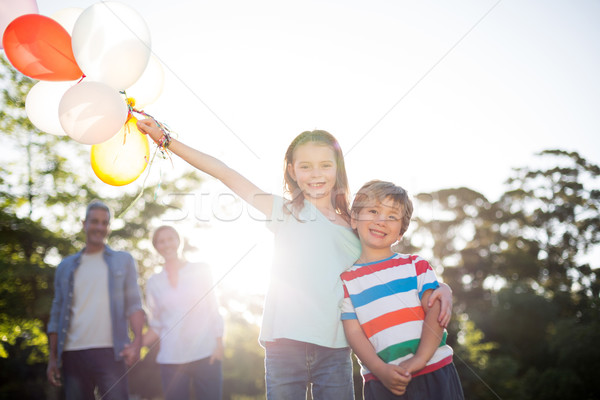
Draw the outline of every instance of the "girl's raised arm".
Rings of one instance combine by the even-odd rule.
[[[249,204],[261,212],[268,218],[271,214],[273,203],[273,199],[272,195],[263,191],[246,178],[216,158],[192,148],[175,139],[171,139],[168,149],[194,167],[218,179]],[[138,129],[149,136],[153,140],[158,143],[162,137],[163,133],[152,119],[144,119],[137,122]]]

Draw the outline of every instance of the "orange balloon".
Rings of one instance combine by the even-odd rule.
[[[149,161],[149,143],[147,137],[138,130],[136,125],[137,119],[131,116],[121,130],[112,138],[102,143],[91,146],[91,165],[93,170],[97,177],[107,184],[115,186],[122,186],[130,183],[137,179],[145,169]]]
[[[16,18],[8,25],[3,35],[2,42],[6,55],[10,62],[18,71],[31,78],[49,81],[62,81],[75,80],[81,77],[83,73],[75,61],[69,33],[56,21],[48,17],[37,14],[27,14]]]

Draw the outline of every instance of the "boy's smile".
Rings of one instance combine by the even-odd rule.
[[[402,207],[387,198],[380,202],[375,200],[370,204],[360,210],[358,214],[353,214],[351,222],[352,228],[357,230],[362,246],[362,258],[369,258],[361,261],[375,261],[391,256],[393,253],[390,247],[403,236],[400,234],[402,227]]]

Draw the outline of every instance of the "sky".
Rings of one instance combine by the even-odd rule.
[[[593,0],[523,0],[405,1],[375,0],[367,2],[334,0],[291,2],[274,1],[127,0],[122,2],[138,12],[150,28],[153,53],[162,63],[166,78],[161,96],[144,110],[169,126],[183,142],[218,157],[242,173],[266,191],[282,194],[282,159],[289,142],[303,130],[324,129],[337,136],[344,152],[352,194],[365,182],[374,178],[394,181],[414,194],[445,188],[467,186],[496,201],[512,168],[535,164],[535,153],[552,147],[576,152],[600,165],[600,3]],[[219,182],[208,182],[169,222],[182,226],[185,234],[203,250],[197,256],[209,259],[223,275],[240,282],[251,280],[268,266],[270,236],[253,211],[234,201]],[[38,0],[40,14],[51,16],[54,12],[71,7],[85,8],[98,2],[85,0]],[[173,167],[169,164],[160,165],[160,179],[171,179],[189,167],[176,159]],[[190,229],[200,222],[209,224],[210,229]],[[247,264],[246,275],[236,275]]]

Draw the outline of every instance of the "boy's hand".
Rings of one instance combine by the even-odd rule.
[[[412,374],[422,369],[426,366],[426,362],[424,360],[420,360],[417,356],[414,356],[404,361],[399,364],[399,367],[403,368],[407,373]]]
[[[373,372],[386,388],[395,395],[403,395],[405,392],[408,384],[412,378],[409,372],[404,368],[400,366],[388,364],[384,364],[377,372],[373,371]]]

